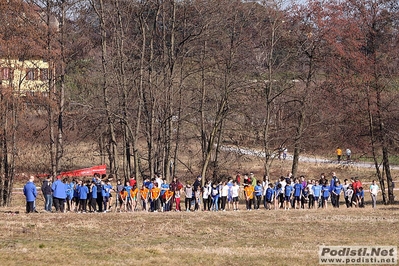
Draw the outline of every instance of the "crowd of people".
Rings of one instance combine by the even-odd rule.
[[[142,184],[138,184],[134,176],[125,182],[117,179],[116,186],[112,185],[113,177],[109,176],[96,174],[91,178],[81,180],[77,178],[58,178],[53,182],[50,176],[43,180],[41,190],[44,200],[44,209],[48,212],[108,212],[113,210],[123,212],[145,211],[152,212],[183,211],[219,211],[258,210],[262,208],[269,210],[286,209],[307,209],[328,208],[328,204],[335,208],[340,208],[341,194],[344,198],[346,207],[364,207],[365,190],[357,177],[340,181],[333,171],[330,181],[323,173],[316,179],[306,179],[305,176],[294,177],[290,174],[283,176],[273,182],[266,177],[258,179],[251,173],[241,176],[238,172],[235,178],[229,177],[222,180],[202,180],[201,176],[197,177],[194,182],[187,182],[184,186],[176,176],[170,184],[158,173],[155,178],[145,178]],[[27,213],[36,211],[36,199],[38,195],[32,175],[24,188],[24,194],[26,198],[26,209]],[[370,194],[372,207],[376,208],[377,196],[379,188],[374,179],[368,190]],[[241,199],[241,204],[245,202],[244,207],[239,206]],[[184,198],[184,203],[180,201]]]

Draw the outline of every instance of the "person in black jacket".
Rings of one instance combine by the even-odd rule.
[[[52,197],[51,178],[50,176],[47,176],[45,180],[44,178],[41,188],[41,190],[43,194],[45,202],[45,211],[50,212],[52,211],[52,203],[53,205]]]

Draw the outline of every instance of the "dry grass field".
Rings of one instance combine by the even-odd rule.
[[[387,207],[380,205],[377,210],[372,210],[368,204],[364,209],[352,208],[305,210],[275,210],[210,212],[126,213],[67,213],[63,214],[49,213],[25,214],[23,206],[0,209],[0,265],[6,265],[318,265],[318,246],[323,245],[399,245],[399,205]],[[43,206],[38,200],[38,210]]]
[[[366,193],[366,208],[361,209],[357,208],[348,209],[341,203],[341,209],[295,210],[276,210],[209,212],[183,212],[153,213],[142,212],[128,213],[46,213],[24,214],[24,195],[16,193],[14,197],[12,207],[0,208],[0,265],[185,265],[318,265],[318,249],[320,245],[388,245],[399,246],[399,205],[383,206],[380,202],[376,211],[370,208],[370,195]],[[350,168],[334,165],[301,164],[301,172],[310,178],[317,177],[322,172],[328,173],[336,171],[341,180],[353,176],[360,176],[363,182],[373,179],[373,170]],[[274,176],[287,173],[290,163],[277,162],[274,167]],[[43,200],[39,198],[36,205],[39,211],[43,209]],[[15,187],[22,187],[23,183],[19,182]],[[260,177],[260,171],[253,171]],[[398,173],[393,172],[396,181]],[[254,164],[249,169],[256,169]],[[399,193],[395,191],[398,200]]]

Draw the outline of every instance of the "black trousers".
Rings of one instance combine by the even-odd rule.
[[[345,201],[346,205],[347,208],[352,207],[351,203],[351,199],[348,198],[350,197],[345,197]]]
[[[101,193],[97,193],[97,200],[96,200],[98,208],[97,210],[100,212],[104,211],[103,210],[103,198]]]
[[[79,211],[83,211],[86,212],[87,199],[80,199],[79,202]]]
[[[263,196],[256,196],[256,201],[254,205],[254,209],[259,209],[260,207],[261,201],[261,197]]]
[[[222,196],[221,199],[221,209],[224,210],[225,210],[227,198],[227,196]]]
[[[309,209],[314,207],[314,202],[315,200],[313,195],[309,195],[308,200],[309,200],[308,205],[308,207]]]
[[[185,208],[186,210],[190,210],[191,206],[191,200],[193,199],[189,198],[185,198]]]
[[[96,210],[96,201],[97,199],[95,198],[91,198],[90,203],[92,211],[95,212]]]
[[[26,202],[26,212],[29,213],[33,213],[34,211],[34,201],[30,201],[32,202]]]
[[[253,199],[247,199],[246,202],[246,206],[247,210],[248,210],[252,209],[252,205]]]
[[[53,197],[53,201],[55,208],[57,212],[59,211],[63,213],[64,211],[64,207],[65,199],[61,199],[59,198]]]
[[[210,208],[209,205],[210,207],[209,200],[208,198],[207,198],[205,199],[203,199],[204,210],[210,210]]]

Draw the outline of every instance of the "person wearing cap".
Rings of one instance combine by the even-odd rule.
[[[67,196],[66,192],[67,190],[67,186],[66,184],[62,182],[60,175],[52,185],[53,197],[53,201],[56,211],[57,212],[61,212],[62,214],[65,210],[65,201]]]
[[[34,183],[34,176],[30,176],[29,180],[28,181],[25,185],[23,189],[23,192],[26,198],[26,211],[27,213],[31,213],[35,212],[35,208],[34,204],[37,196],[37,191],[36,187]]]

